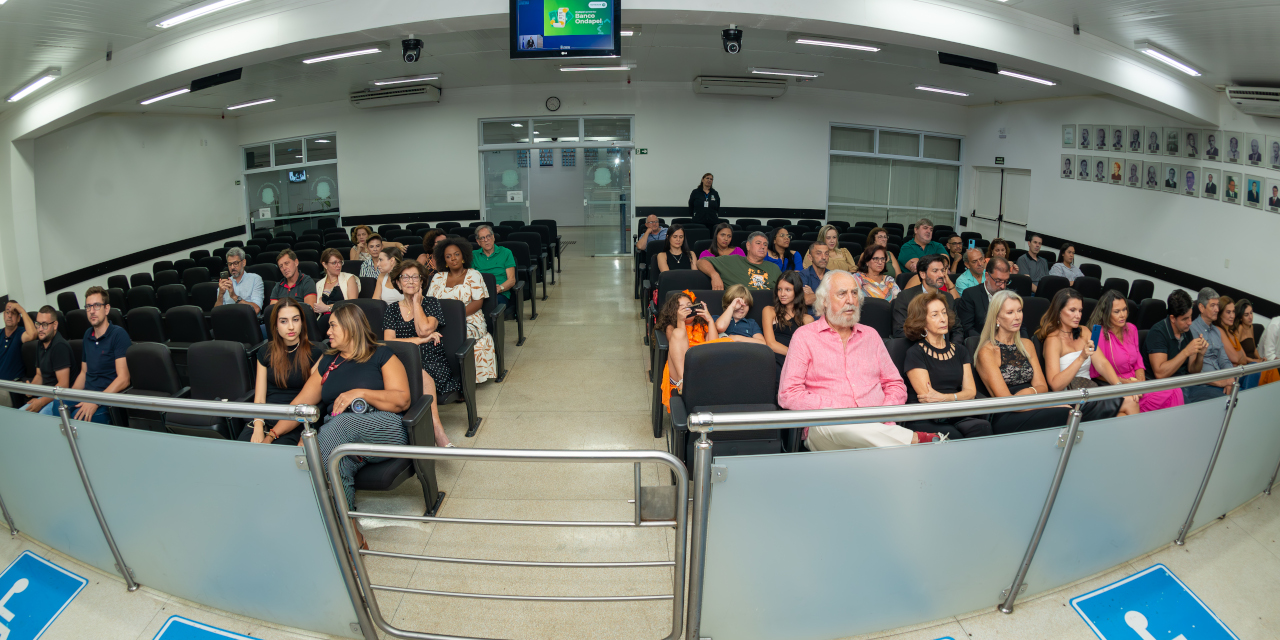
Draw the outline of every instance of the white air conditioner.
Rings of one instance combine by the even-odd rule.
[[[351,105],[358,108],[371,108],[397,105],[421,103],[436,103],[440,101],[441,92],[438,87],[430,85],[418,85],[414,86],[383,89],[374,89],[352,92],[349,97]]]
[[[1229,99],[1241,112],[1248,115],[1270,117],[1280,117],[1280,89],[1261,87],[1227,87],[1226,91]]]
[[[780,79],[699,76],[695,78],[693,85],[694,93],[750,96],[775,98],[783,95],[787,89],[787,81]]]

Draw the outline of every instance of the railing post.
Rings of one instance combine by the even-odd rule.
[[[128,591],[132,592],[137,590],[139,586],[122,556],[111,533],[93,489],[76,442],[77,437],[75,429],[71,423],[66,403],[56,400],[58,406],[63,432],[67,439],[74,460],[90,503],[111,552],[114,557],[117,569],[126,582]]]
[[[366,640],[378,640],[375,627],[370,617],[365,600],[357,583],[353,566],[338,520],[326,479],[325,468],[316,438],[317,433],[312,427],[312,419],[304,419],[303,424],[304,428],[301,438],[313,486],[339,566],[355,612],[361,633]]]
[[[1238,393],[1240,389],[1240,378],[1236,377],[1233,381],[1222,424],[1208,465],[1190,511],[1174,542],[1179,546],[1184,545],[1186,537],[1190,532],[1195,517],[1211,477],[1224,441],[1232,414],[1237,401]]]
[[[5,520],[11,532],[11,536],[15,536],[19,533],[15,526],[11,517],[5,506],[2,496],[0,496],[0,512],[2,512]]]
[[[702,432],[694,447],[694,465],[692,479],[694,484],[693,515],[690,544],[691,550],[689,574],[688,603],[685,640],[699,640],[702,596],[710,491],[712,442],[707,438],[707,432]]]
[[[1061,455],[1044,506],[1021,564],[1003,602],[998,608],[1001,613],[1009,614],[1013,613],[1014,602],[1020,591],[1034,556],[1050,515],[1075,443],[1082,415],[1083,404],[1087,401],[1087,390],[1083,390],[1086,394],[1085,398],[1072,408],[1067,429],[1068,431]]]

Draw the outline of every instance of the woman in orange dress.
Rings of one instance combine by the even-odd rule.
[[[663,406],[670,412],[670,399],[672,392],[681,390],[684,382],[684,358],[688,349],[699,345],[718,342],[730,342],[732,338],[718,338],[708,339],[709,329],[716,322],[709,313],[705,304],[696,302],[696,297],[691,291],[686,290],[669,298],[659,313],[656,325],[656,330],[665,332],[669,347],[667,362],[664,368],[661,381]]]

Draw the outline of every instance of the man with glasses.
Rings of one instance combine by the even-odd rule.
[[[91,326],[83,336],[81,369],[72,389],[109,393],[119,393],[130,387],[130,373],[127,367],[126,353],[132,342],[125,330],[108,322],[110,307],[108,294],[102,287],[94,286],[87,290],[85,296],[85,309]],[[107,407],[87,402],[82,402],[75,405],[74,419],[104,424],[109,424]]]
[[[238,247],[233,247],[228,250],[226,257],[229,277],[218,280],[220,293],[215,302],[215,306],[237,304],[246,304],[254,310],[255,315],[260,313],[264,296],[264,284],[262,279],[259,275],[245,272],[247,261],[244,251]]]
[[[17,301],[10,301],[6,303],[3,315],[4,330],[0,335],[0,380],[12,381],[21,378],[24,374],[21,353],[23,343],[36,339],[37,331],[30,317]],[[7,406],[9,394],[3,394]]]
[[[35,325],[38,339],[37,354],[38,367],[30,383],[36,385],[43,385],[67,388],[71,387],[70,372],[73,356],[73,352],[70,343],[57,332],[58,326],[55,308],[46,304],[38,311]],[[50,397],[39,397],[31,400],[21,409],[56,417],[59,403]]]
[[[945,245],[950,262],[949,273],[958,273],[962,271],[961,266],[965,264],[962,238],[958,234],[953,234],[946,239]]]
[[[972,286],[966,289],[956,304],[958,322],[966,338],[979,336],[983,328],[991,300],[997,292],[1005,289],[1010,279],[1010,263],[1004,258],[998,256],[987,259],[984,279],[980,286]],[[1026,322],[1020,332],[1026,337]]]
[[[967,250],[964,254],[964,264],[966,268],[964,272],[956,279],[956,286],[957,292],[963,295],[964,291],[971,287],[983,282],[983,271],[986,261],[982,250],[975,248]]]
[[[510,300],[509,292],[516,284],[515,273],[516,262],[512,253],[508,248],[495,246],[496,238],[491,225],[485,224],[477,227],[475,239],[482,249],[473,251],[473,259],[472,268],[483,274],[491,274],[495,277],[497,295],[502,301],[509,304]]]

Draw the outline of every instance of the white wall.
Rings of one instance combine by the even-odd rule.
[[[713,172],[726,207],[778,207],[826,209],[829,124],[833,122],[870,124],[956,134],[964,133],[965,109],[935,102],[792,86],[781,99],[694,95],[690,83],[624,83],[621,79],[616,83],[516,86],[445,90],[440,104],[361,110],[340,102],[239,117],[238,141],[244,144],[324,132],[336,132],[339,141],[340,185],[344,216],[480,208],[478,120],[482,118],[550,115],[543,104],[548,96],[559,96],[563,106],[554,116],[599,115],[635,115],[635,144],[650,150],[647,156],[634,156],[635,203],[640,206],[683,206],[704,172]]]
[[[44,279],[145,249],[245,223],[243,191],[233,183],[241,177],[234,120],[200,116],[107,115],[85,121],[35,140],[35,192],[41,260]]]
[[[1030,229],[1075,240],[1221,282],[1272,300],[1276,295],[1265,239],[1280,236],[1280,216],[1263,211],[1201,198],[1129,188],[1125,186],[1060,179],[1060,155],[1077,153],[1061,147],[1061,124],[1111,124],[1157,126],[1190,126],[1160,114],[1107,97],[1091,97],[971,108],[966,157],[972,166],[994,166],[994,156],[1005,156],[1006,167],[1029,169],[1032,173]],[[1242,116],[1223,98],[1221,129],[1280,135],[1280,122]],[[1221,168],[1239,165],[1185,159],[1186,164]],[[1252,168],[1247,172],[1276,178],[1280,175],[1263,168]],[[974,208],[973,189],[968,189],[970,200],[962,209],[966,214]],[[966,179],[972,186],[975,171],[967,167]],[[1000,128],[1004,128],[1007,138],[999,139]]]

